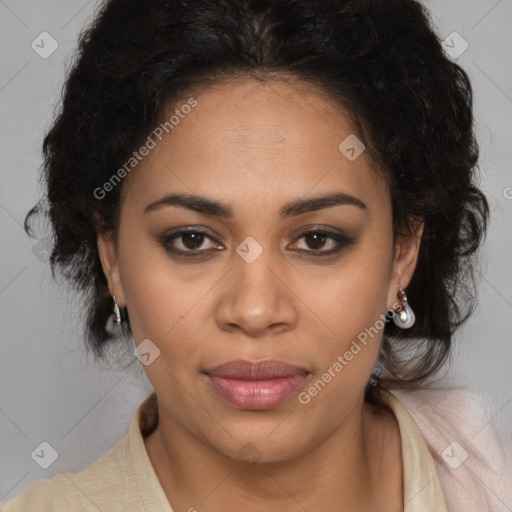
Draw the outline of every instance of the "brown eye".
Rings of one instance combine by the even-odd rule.
[[[320,249],[324,246],[326,241],[329,238],[325,234],[318,232],[312,232],[312,233],[305,235],[304,238],[307,242],[308,247],[316,250]]]
[[[190,229],[188,230],[181,231],[162,237],[160,241],[163,247],[168,251],[179,255],[194,256],[203,255],[213,249],[218,249],[223,247],[215,244],[215,239],[205,231],[196,229]]]
[[[328,256],[339,252],[344,248],[353,244],[355,239],[343,232],[333,232],[321,230],[310,230],[297,238],[297,242],[293,244],[292,248],[309,256]]]
[[[184,246],[188,249],[199,249],[204,242],[205,238],[202,233],[192,232],[188,232],[181,235],[181,239]]]

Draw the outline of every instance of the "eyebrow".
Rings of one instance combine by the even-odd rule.
[[[148,213],[162,208],[166,206],[176,206],[185,208],[199,213],[205,215],[215,216],[229,220],[234,218],[234,212],[231,206],[202,196],[187,194],[177,193],[167,195],[156,201],[150,204],[144,209],[144,213]],[[281,220],[305,213],[341,205],[348,205],[355,206],[363,210],[367,209],[366,204],[361,200],[349,194],[339,192],[332,194],[297,200],[288,203],[281,208],[279,216]]]

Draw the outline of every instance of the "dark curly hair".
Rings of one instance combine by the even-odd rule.
[[[413,221],[425,221],[417,267],[407,291],[417,319],[413,328],[404,331],[387,321],[378,366],[382,371],[373,375],[372,385],[415,387],[435,374],[449,355],[453,333],[472,313],[475,303],[476,264],[475,254],[485,234],[489,212],[487,200],[474,181],[479,153],[473,125],[472,88],[466,72],[446,55],[426,9],[416,0],[107,0],[81,36],[77,55],[67,76],[61,107],[44,141],[43,181],[47,189],[46,205],[41,202],[28,213],[25,224],[28,233],[30,215],[44,210],[52,223],[54,242],[50,260],[53,277],[57,269],[83,293],[87,310],[85,327],[88,346],[99,360],[112,336],[106,328],[112,304],[97,250],[97,232],[116,232],[122,186],[114,187],[103,201],[94,194],[130,157],[160,121],[165,109],[195,88],[236,77],[267,81],[292,79],[314,85],[347,108],[373,162],[385,173],[391,191],[394,235],[411,234]],[[407,360],[401,349],[410,346],[412,337],[417,339],[413,359]],[[127,336],[130,332],[127,311],[123,312]]]

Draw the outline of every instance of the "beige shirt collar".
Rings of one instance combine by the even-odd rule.
[[[400,429],[403,466],[404,502],[404,512],[448,512],[445,502],[435,463],[427,445],[415,422],[399,399],[389,391],[382,391],[381,397],[394,413]],[[140,404],[132,419],[128,434],[129,447],[132,460],[132,468],[137,480],[139,492],[147,511],[173,512],[152,465],[146,450],[143,437],[149,435],[156,427],[158,423],[158,416],[156,396],[154,391]]]

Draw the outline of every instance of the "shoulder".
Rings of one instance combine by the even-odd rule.
[[[40,510],[41,512],[52,511],[53,509],[53,499],[50,479],[43,479],[32,483],[19,495],[4,505],[0,507],[0,512],[20,512],[32,510]]]
[[[500,429],[497,419],[498,404],[493,404],[490,397],[458,387],[424,388],[412,391],[390,390],[405,407],[414,420],[426,441],[437,467],[439,477],[449,510],[454,512],[472,510],[492,510],[496,512],[508,510],[507,505],[511,505],[512,470],[510,462],[510,431],[506,432]]]
[[[60,473],[50,478],[38,480],[32,483],[19,495],[0,507],[0,512],[27,512],[31,511],[44,512],[79,512],[103,510],[112,510],[108,503],[117,496],[126,494],[126,475],[124,470],[125,460],[129,455],[128,450],[128,435],[124,437],[94,463],[81,471]],[[106,505],[105,509],[101,505]]]

